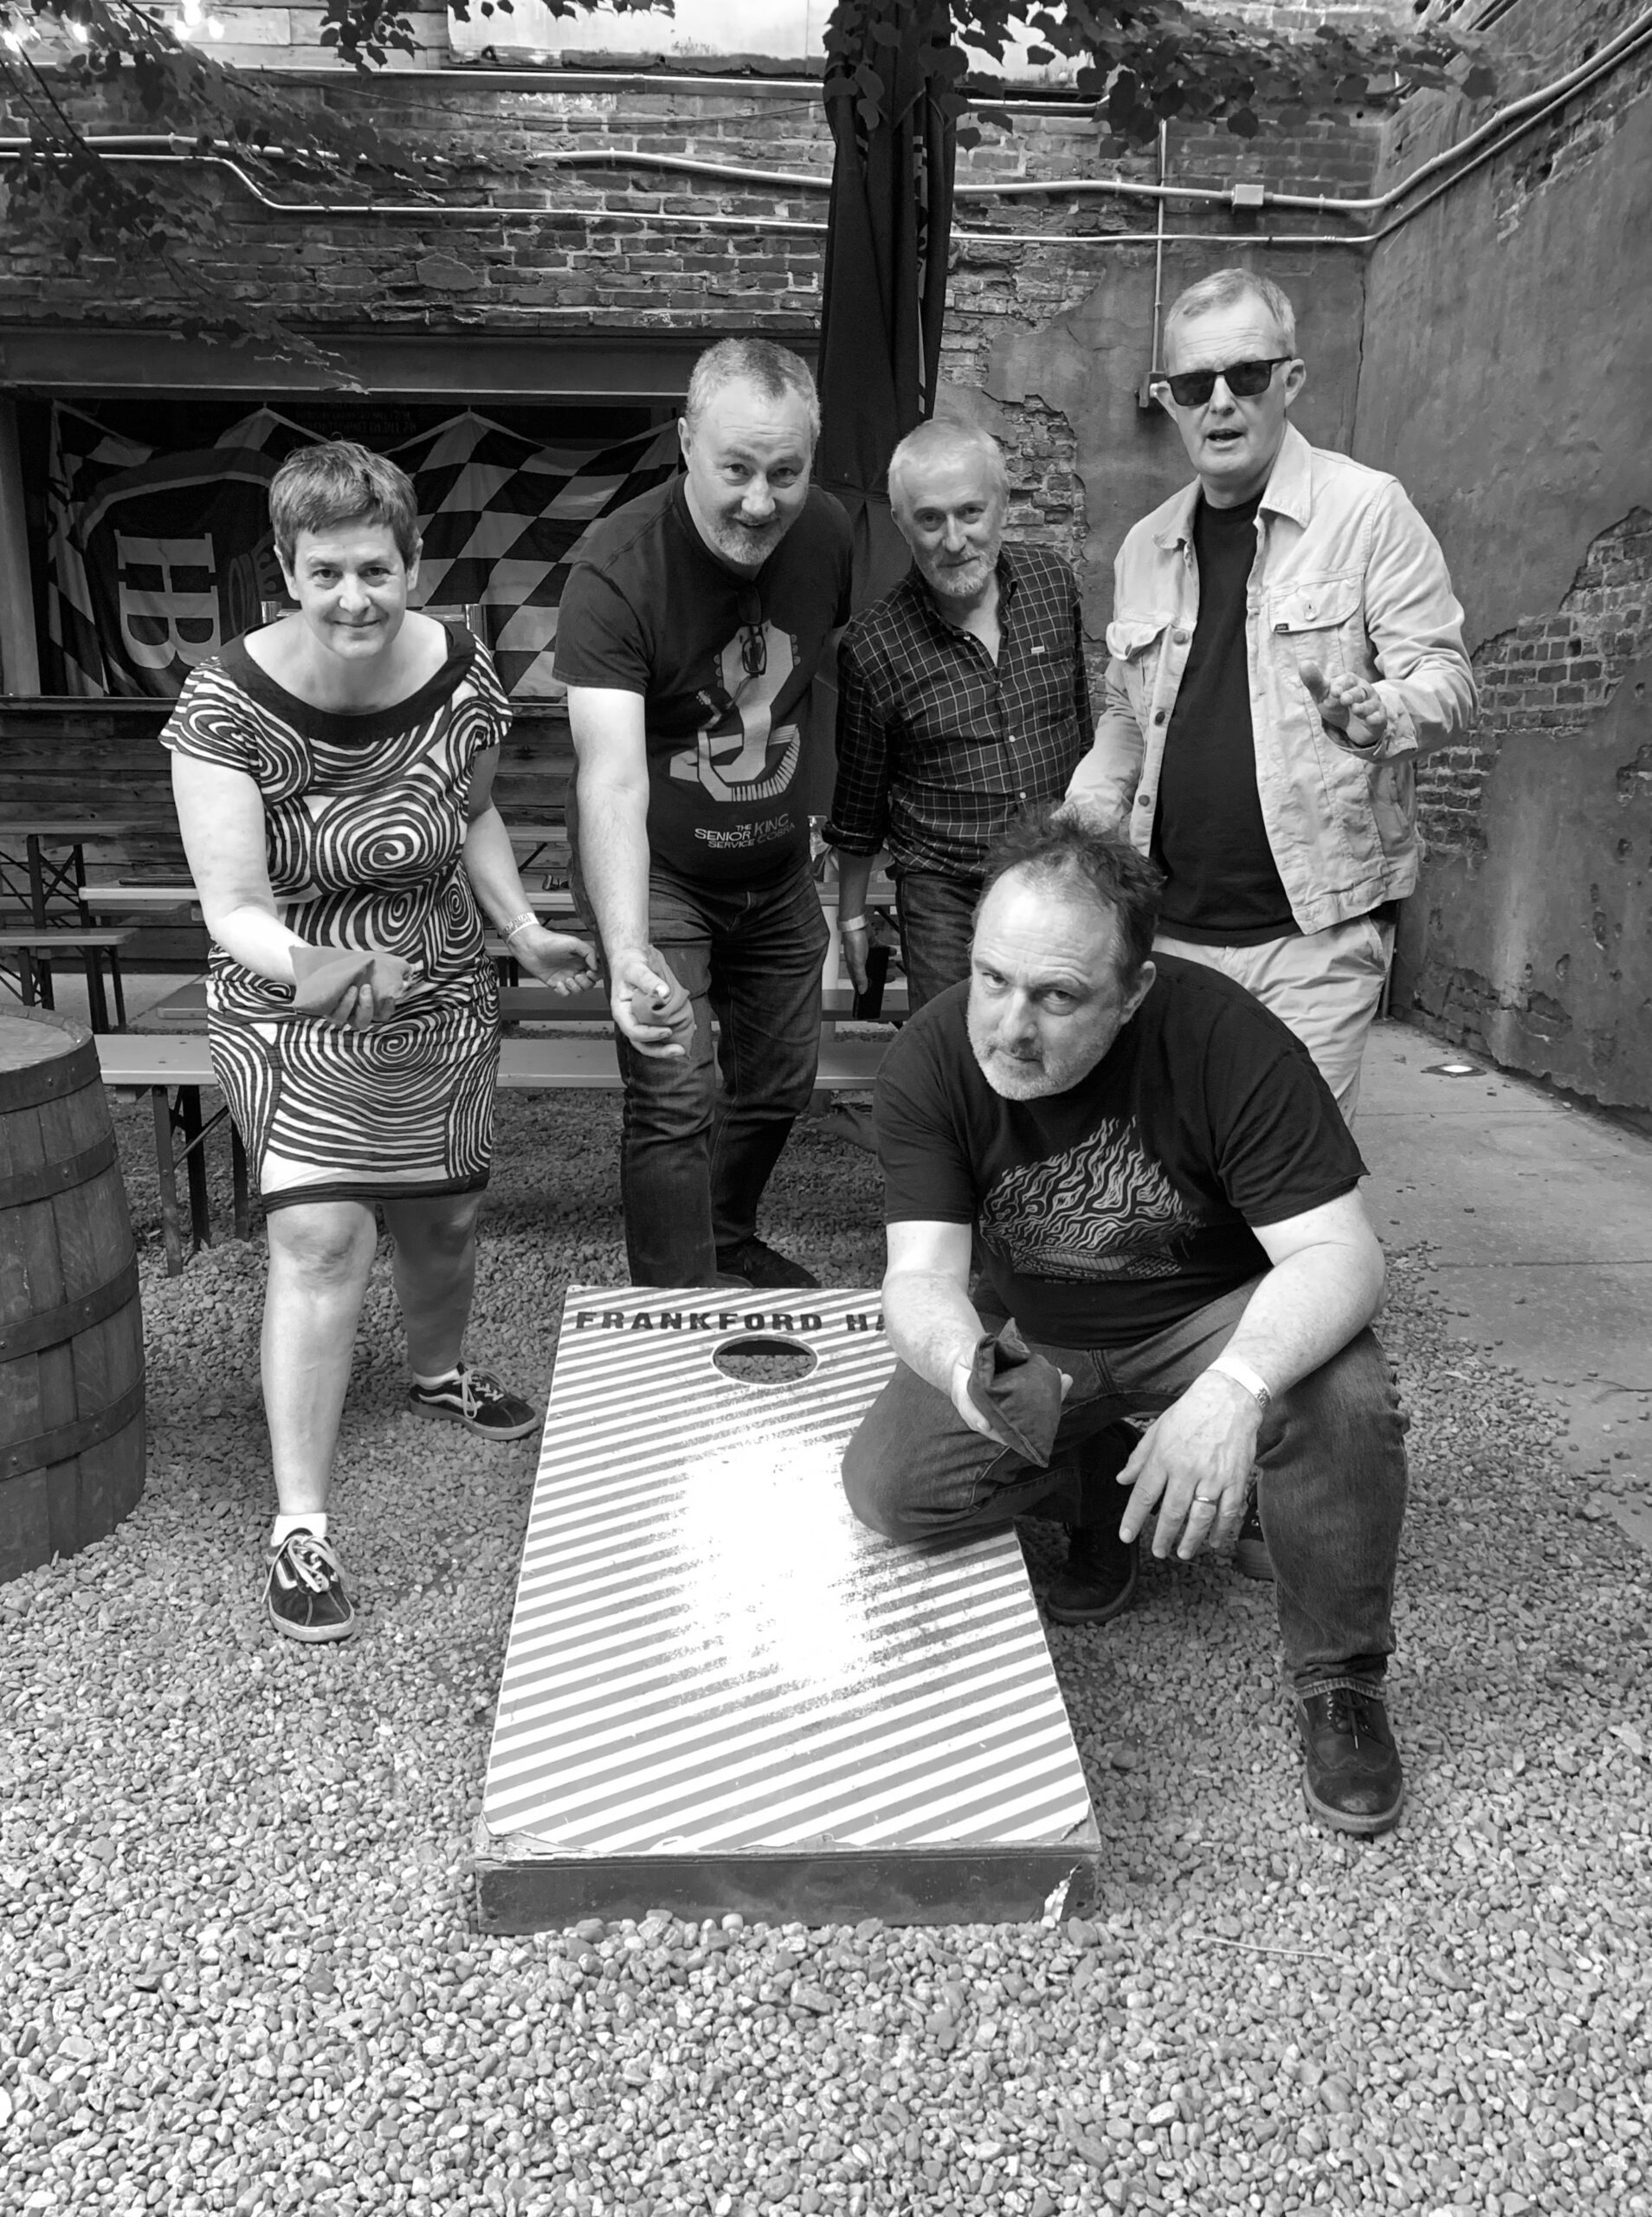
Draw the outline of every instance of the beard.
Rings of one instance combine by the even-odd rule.
[[[948,565],[933,562],[923,567],[923,575],[932,591],[943,599],[972,598],[981,594],[996,568],[997,556],[995,552],[974,555],[965,563]]]
[[[1038,1046],[1032,1056],[1020,1056],[1006,1050],[989,1019],[978,1021],[972,1008],[966,1017],[967,1034],[976,1061],[989,1085],[1001,1098],[1024,1102],[1063,1093],[1083,1082],[1105,1057],[1122,1027],[1116,1017],[1066,1031]]]
[[[724,514],[713,519],[707,533],[714,553],[726,561],[741,567],[756,567],[768,559],[784,539],[791,519],[776,516],[760,527],[752,528]]]
[[[1041,1054],[1036,1059],[1019,1057],[1005,1052],[989,1032],[978,1031],[971,1023],[969,1028],[970,1042],[979,1068],[991,1089],[1002,1097],[1019,1102],[1042,1097],[1064,1090],[1072,1079],[1067,1074],[1051,1069]]]

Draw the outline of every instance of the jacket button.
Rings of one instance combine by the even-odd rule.
[[[1179,645],[1187,643],[1189,635],[1185,630],[1178,629],[1173,632],[1172,637],[1173,643]]]
[[[1152,721],[1155,725],[1163,725],[1166,721],[1166,712],[1162,709],[1154,712]]]
[[[1139,808],[1145,808],[1150,806],[1152,801],[1152,794],[1145,792],[1142,792],[1138,795],[1136,805]]]

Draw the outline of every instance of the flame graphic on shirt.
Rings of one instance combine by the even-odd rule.
[[[794,725],[771,729],[773,702],[796,668],[795,643],[791,635],[765,622],[762,630],[766,665],[759,675],[747,676],[743,662],[744,630],[726,644],[719,657],[718,671],[722,699],[709,692],[702,695],[709,711],[695,746],[672,755],[669,769],[672,779],[699,783],[716,801],[748,803],[771,800],[786,791],[795,775],[801,753],[801,731]]]
[[[978,1231],[983,1243],[1019,1274],[1059,1281],[1153,1278],[1177,1275],[1182,1267],[1177,1244],[1197,1228],[1200,1218],[1171,1185],[1161,1167],[1144,1152],[1132,1124],[1105,1119],[1086,1141],[1059,1154],[1008,1171],[992,1185],[982,1212]]]

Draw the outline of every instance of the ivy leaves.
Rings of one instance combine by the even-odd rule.
[[[1219,124],[1241,138],[1253,138],[1269,123],[1285,128],[1404,86],[1458,85],[1473,99],[1494,90],[1493,73],[1457,40],[1435,27],[1404,35],[1378,28],[1324,24],[1308,37],[1287,37],[1242,19],[1195,10],[1184,0],[1068,0],[1057,8],[1027,0],[837,0],[826,32],[829,99],[853,88],[863,126],[872,129],[886,112],[894,51],[905,28],[919,42],[920,68],[940,89],[942,112],[959,121],[971,107],[1003,94],[1003,85],[976,72],[965,85],[965,46],[1002,64],[1013,42],[1030,35],[1029,59],[1036,64],[1075,60],[1077,89],[1095,101],[1094,114],[1105,136],[1128,147],[1152,143],[1162,121],[1179,120]],[[979,132],[966,124],[958,133],[961,146],[977,143]]]

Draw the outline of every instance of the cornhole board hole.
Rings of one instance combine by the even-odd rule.
[[[896,1545],[857,1524],[838,1477],[842,1446],[893,1365],[874,1293],[836,1290],[793,1296],[573,1288],[567,1296],[472,1863],[485,1927],[517,1932],[654,1910],[821,1923],[876,1916],[892,1923],[1028,1921],[1094,1891],[1100,1840],[1017,1538],[1010,1531],[954,1547]],[[797,1380],[752,1382],[717,1366],[777,1341],[813,1365]]]

